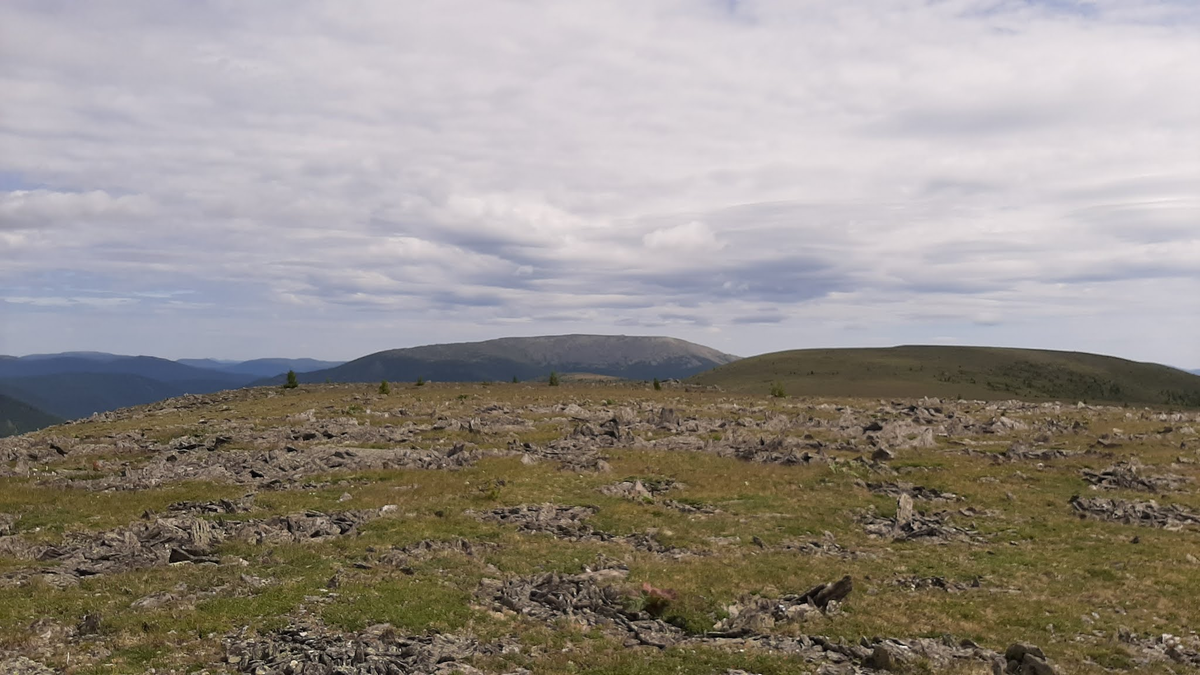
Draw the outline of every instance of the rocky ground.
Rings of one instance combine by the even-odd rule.
[[[280,675],[463,673],[1020,673],[1194,672],[1200,669],[1200,609],[1184,599],[1200,594],[1199,413],[1058,403],[756,399],[670,383],[662,391],[632,384],[395,386],[386,396],[363,384],[227,392],[117,411],[0,443],[0,673],[180,673]]]

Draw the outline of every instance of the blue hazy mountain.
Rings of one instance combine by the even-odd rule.
[[[339,361],[325,361],[307,358],[290,359],[286,358],[262,358],[246,361],[233,361],[210,359],[179,359],[177,363],[195,367],[258,378],[270,377],[283,374],[290,370],[301,373],[336,367],[344,363]]]

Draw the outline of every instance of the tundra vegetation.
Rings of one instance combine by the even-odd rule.
[[[391,385],[388,396],[375,384],[259,388],[172,399],[0,440],[0,673],[525,673],[655,674],[940,672],[1177,673],[1200,669],[1200,604],[1184,600],[1200,596],[1200,413],[1187,410],[1051,402],[773,397],[668,381],[652,384],[565,381],[553,389],[541,383]]]

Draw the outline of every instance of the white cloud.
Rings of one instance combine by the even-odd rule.
[[[312,355],[345,357],[400,344],[570,330],[675,332],[740,354],[800,346],[954,340],[1090,348],[1200,367],[1200,346],[1186,339],[1146,338],[1141,325],[1170,325],[1179,336],[1200,332],[1200,156],[1200,92],[1192,85],[1200,55],[1200,10],[1192,2],[1102,0],[1078,3],[977,0],[868,2],[610,3],[361,2],[201,3],[126,0],[58,12],[31,0],[0,5],[0,84],[5,94],[0,140],[0,298],[78,298],[80,288],[139,301],[119,308],[6,304],[0,327],[0,353],[82,348],[243,356],[295,351],[296,334]],[[141,295],[191,291],[186,304]]]
[[[18,190],[9,192],[0,192],[0,229],[46,229],[64,225],[110,223],[141,218],[149,214],[151,207],[147,199],[139,196],[127,196],[113,197],[100,189],[81,193],[68,193],[43,190]]]
[[[649,249],[666,249],[684,252],[701,251],[709,251],[722,248],[723,245],[708,226],[698,221],[693,221],[673,227],[657,229],[643,236],[643,242]]]

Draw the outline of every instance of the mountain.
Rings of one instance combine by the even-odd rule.
[[[61,358],[70,358],[79,359],[96,362],[107,362],[130,357],[126,356],[102,352],[88,351],[73,351],[68,352],[41,354],[33,354],[20,357],[12,357],[27,361],[38,361],[51,360]]]
[[[56,424],[63,420],[13,397],[0,394],[0,437],[22,434]]]
[[[514,377],[523,380],[546,377],[550,371],[589,373],[632,379],[683,378],[739,358],[700,345],[669,337],[580,335],[496,339],[480,342],[430,345],[374,353],[333,368],[298,374],[300,382],[340,382],[411,381],[420,377],[434,381],[507,381]],[[272,384],[284,381],[281,376],[260,383]]]
[[[67,419],[86,417],[94,413],[149,403],[185,394],[197,394],[208,393],[238,387],[222,379],[206,379],[163,381],[128,373],[101,373],[75,372],[0,379],[0,393],[25,401],[45,411]]]
[[[248,376],[255,378],[263,378],[283,374],[290,370],[300,373],[336,367],[345,362],[338,361],[324,361],[306,358],[291,359],[283,358],[261,358],[242,362],[207,359],[180,359],[176,362],[189,366]]]
[[[0,393],[13,397],[56,416],[69,419],[89,416],[93,413],[152,402],[186,393],[206,393],[243,386],[255,378],[251,375],[230,373],[194,367],[164,359],[146,356],[128,356],[89,352],[36,355],[0,360]]]
[[[1167,366],[1087,353],[983,347],[936,346],[904,346],[874,349],[816,349],[779,352],[743,359],[694,376],[691,381],[741,392],[767,392],[773,383],[781,384],[786,394],[794,396],[903,397],[927,396],[990,400],[1011,399],[1104,402],[1139,404],[1200,406],[1200,376]]]
[[[0,379],[32,377],[76,373],[95,373],[133,375],[165,382],[179,382],[203,380],[220,381],[226,388],[243,386],[254,377],[241,374],[229,373],[194,367],[164,359],[146,356],[84,355],[74,353],[58,355],[38,355],[0,361]]]
[[[193,367],[214,370],[222,370],[231,366],[234,366],[242,362],[234,360],[226,360],[207,358],[188,359],[177,359],[176,362],[185,365]]]

